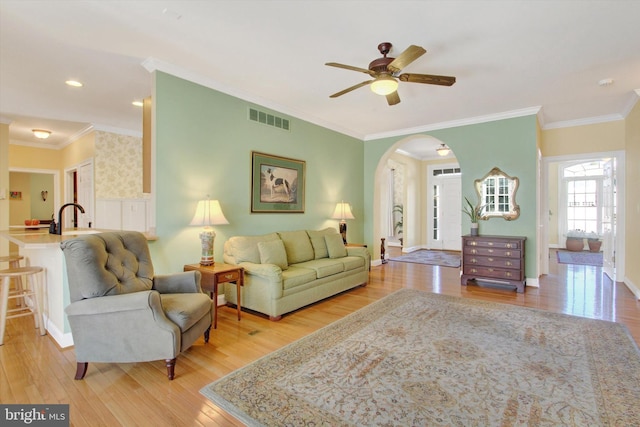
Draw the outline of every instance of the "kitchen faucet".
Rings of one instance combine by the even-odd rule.
[[[76,203],[67,203],[62,206],[59,210],[58,217],[58,221],[57,226],[54,220],[50,226],[49,231],[50,234],[55,234],[62,235],[62,214],[64,209],[69,206],[73,206],[80,210],[84,215],[85,211],[84,208],[80,205]]]

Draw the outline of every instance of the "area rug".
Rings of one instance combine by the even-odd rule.
[[[580,265],[601,266],[603,265],[603,252],[598,252],[594,253],[585,251],[563,251],[557,250],[557,259],[559,263],[566,264],[576,264]]]
[[[389,259],[391,261],[425,264],[452,267],[460,267],[460,254],[453,254],[441,251],[425,250],[419,250]]]
[[[248,426],[299,426],[501,426],[517,425],[540,426],[623,426],[640,425],[640,351],[622,324],[546,312],[517,306],[459,298],[406,289],[396,292],[316,332],[227,375],[202,389],[201,393]]]

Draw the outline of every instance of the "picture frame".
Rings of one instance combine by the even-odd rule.
[[[22,192],[18,191],[10,191],[10,196],[8,197],[12,200],[22,200]]]
[[[264,153],[252,151],[251,208],[251,213],[305,213],[305,184],[306,162],[302,160],[298,160]]]

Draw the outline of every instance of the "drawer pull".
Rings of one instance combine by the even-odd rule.
[[[511,251],[506,251],[505,254],[505,256],[510,256],[512,255]]]
[[[493,249],[489,249],[488,251],[489,253],[493,253],[495,251]]]
[[[227,279],[231,279],[235,276],[232,274],[226,274],[224,277]]]
[[[490,272],[494,272],[494,270],[495,269],[491,268],[486,269]]]
[[[493,246],[495,244],[492,242],[488,242],[489,247],[490,246]]]
[[[476,254],[477,252],[477,250],[475,249],[473,249],[471,250],[470,251],[471,254]]]
[[[469,244],[472,246],[476,246],[477,244],[477,242],[475,241],[471,241]]]
[[[505,264],[507,266],[511,266],[513,265],[512,262],[508,261],[506,261]]]
[[[488,261],[493,262],[494,260],[495,259],[490,257],[489,256]]]
[[[473,267],[470,271],[472,272],[470,273],[477,273],[478,270],[474,268]]]
[[[512,276],[511,272],[505,272],[505,276],[507,277],[511,277]]]

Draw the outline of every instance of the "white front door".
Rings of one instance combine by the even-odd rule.
[[[428,247],[432,249],[451,250],[461,250],[461,182],[461,176],[459,172],[434,176],[432,167],[430,168],[428,186],[430,193],[428,199],[428,213],[427,217],[428,225]],[[439,164],[438,168],[443,168],[443,170],[452,169],[447,166],[440,166]],[[457,164],[453,168],[460,168]]]

